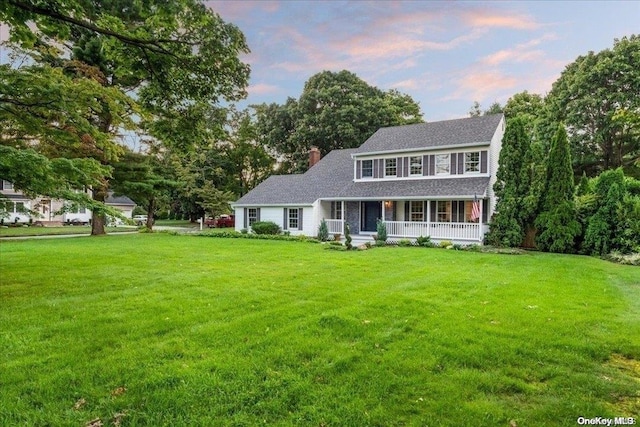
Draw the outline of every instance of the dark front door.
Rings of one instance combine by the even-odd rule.
[[[362,202],[362,224],[361,231],[368,232],[376,232],[377,220],[381,218],[382,208],[381,202],[376,201],[374,202]]]

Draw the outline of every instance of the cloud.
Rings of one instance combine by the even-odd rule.
[[[238,21],[247,18],[252,15],[261,15],[255,12],[262,12],[273,13],[277,12],[280,7],[280,2],[276,1],[253,1],[249,0],[239,1],[229,1],[215,0],[213,1],[205,1],[204,4],[222,16],[226,21]]]
[[[508,14],[503,11],[493,10],[486,10],[472,9],[474,10],[465,11],[461,14],[462,20],[467,24],[474,27],[504,28],[520,30],[534,30],[542,26],[529,16],[521,14]]]
[[[513,76],[507,75],[498,70],[492,70],[480,71],[476,70],[475,72],[461,72],[462,76],[452,80],[457,89],[451,94],[445,97],[441,100],[446,101],[465,99],[472,101],[474,100],[483,101],[489,99],[496,99],[506,93],[513,93],[512,89],[518,84],[519,80]]]
[[[250,95],[262,95],[276,93],[281,89],[277,86],[264,83],[258,83],[256,84],[252,84],[248,87],[248,91]]]
[[[525,43],[521,43],[510,49],[503,49],[482,58],[481,61],[484,65],[495,66],[505,62],[537,62],[544,59],[545,55],[544,51],[540,49],[531,49],[540,45],[543,41],[550,40],[554,40],[558,37],[552,34],[546,34],[539,38],[531,40]]]

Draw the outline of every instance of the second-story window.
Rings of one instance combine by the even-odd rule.
[[[373,160],[363,160],[362,163],[361,170],[361,174],[362,178],[369,178],[373,177]]]
[[[389,159],[385,159],[385,176],[397,176],[397,160],[396,158],[393,158]]]
[[[480,152],[466,152],[465,155],[465,173],[469,173],[480,172]]]
[[[439,154],[435,156],[435,164],[436,174],[450,174],[450,154]]]
[[[422,175],[422,156],[413,156],[411,157],[410,158],[410,175]]]

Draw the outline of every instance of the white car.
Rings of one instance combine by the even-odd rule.
[[[134,216],[133,217],[133,222],[137,225],[139,226],[146,225],[146,224],[148,217],[147,215],[136,215]]]

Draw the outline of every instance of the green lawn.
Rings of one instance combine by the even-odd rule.
[[[49,227],[44,227],[32,226],[30,227],[10,227],[6,228],[0,227],[0,237],[31,236],[54,235],[83,234],[89,235],[91,232],[91,226],[71,226]],[[136,231],[136,227],[127,227],[122,226],[118,227],[107,227],[106,230],[108,233],[127,232]]]
[[[0,425],[83,426],[98,418],[106,426],[194,426],[227,425],[389,426],[393,425],[484,426],[576,426],[578,417],[635,416],[640,423],[640,269],[585,257],[544,254],[504,255],[436,249],[388,247],[356,252],[327,251],[320,244],[168,235],[160,233],[71,239],[0,242]]]

